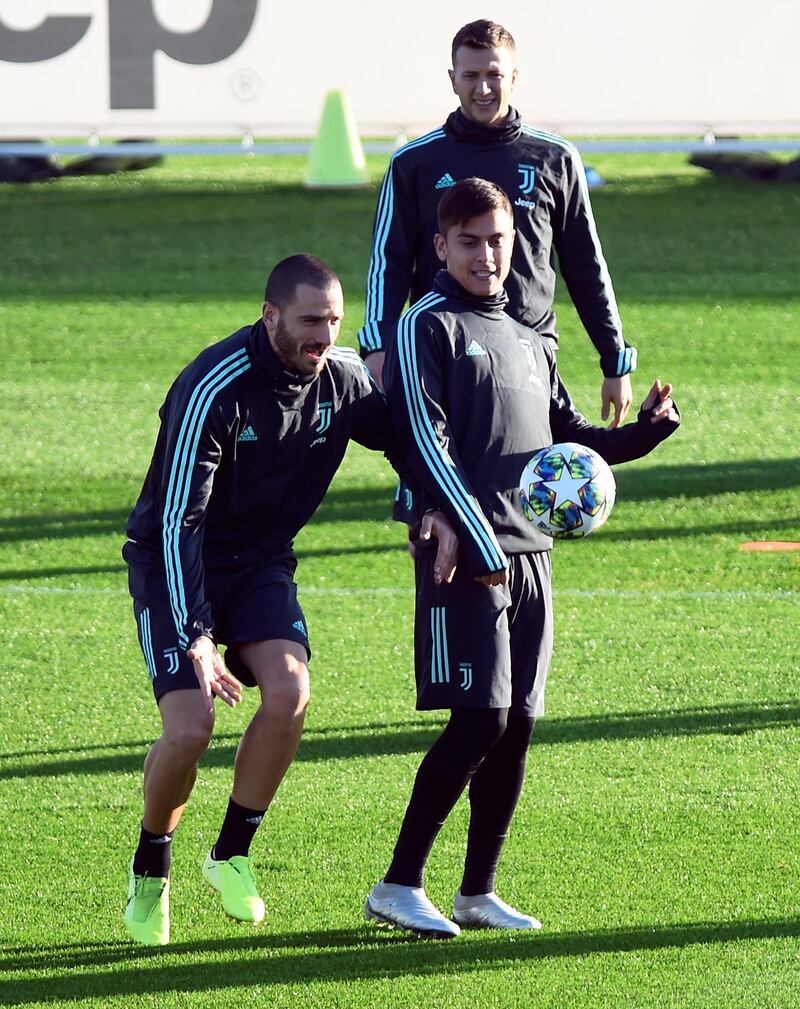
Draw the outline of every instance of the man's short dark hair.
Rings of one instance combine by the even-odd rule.
[[[293,301],[299,285],[306,284],[321,290],[327,290],[340,283],[338,276],[325,262],[309,254],[301,253],[286,258],[278,263],[269,275],[265,289],[264,300],[273,304],[282,310]]]
[[[506,209],[513,222],[513,210],[508,196],[499,185],[481,178],[471,177],[457,182],[453,187],[448,189],[438,204],[437,215],[439,233],[445,237],[450,228],[497,209]]]
[[[453,40],[451,54],[454,67],[457,50],[464,46],[476,49],[492,49],[505,47],[516,53],[516,46],[513,36],[501,25],[488,19],[482,19],[467,24],[458,31]]]

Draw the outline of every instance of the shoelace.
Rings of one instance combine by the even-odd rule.
[[[142,896],[146,884],[148,880],[153,878],[146,875],[139,876],[138,874],[134,876],[135,881],[134,896],[137,897]],[[163,882],[159,885],[157,897],[159,898],[164,888]]]

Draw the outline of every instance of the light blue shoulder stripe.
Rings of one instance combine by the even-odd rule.
[[[329,355],[338,358],[355,358],[360,363],[361,360],[357,351],[353,348],[345,346],[339,346],[335,345],[329,350]]]
[[[176,443],[167,489],[162,527],[162,539],[170,603],[181,646],[189,644],[183,629],[188,619],[188,614],[179,547],[180,530],[188,501],[192,470],[205,417],[216,395],[236,378],[251,367],[246,350],[242,348],[219,363],[197,383],[187,406]]]
[[[622,337],[622,323],[610,274],[603,253],[593,214],[588,186],[584,168],[580,153],[576,146],[563,138],[534,129],[528,126],[523,126],[523,131],[526,135],[550,141],[569,151],[576,163],[578,181],[586,209],[589,229],[599,266],[601,281],[612,318],[612,323],[618,334]]]
[[[521,130],[525,135],[540,139],[546,140],[571,151],[577,153],[578,149],[573,143],[560,136],[541,130],[535,128],[524,123]]]
[[[444,128],[440,127],[407,143],[397,150],[392,156],[392,161],[411,150],[426,145],[432,141],[444,138],[446,135]]]
[[[414,439],[434,479],[439,485],[475,542],[490,570],[501,570],[506,564],[505,557],[485,516],[466,488],[455,468],[446,458],[426,411],[416,358],[414,327],[419,314],[445,300],[440,296],[432,292],[418,302],[402,317],[398,329],[398,357],[404,393]]]
[[[333,347],[329,352],[329,357],[339,362],[356,368],[363,372],[372,381],[371,374],[357,351],[349,347]]]
[[[384,283],[386,267],[385,249],[394,213],[394,191],[392,173],[393,162],[405,153],[444,138],[446,134],[443,129],[439,128],[405,145],[393,155],[382,184],[379,199],[370,265],[368,271],[366,299],[366,313],[368,325],[374,320],[382,319],[384,300]],[[367,345],[374,349],[378,343],[374,333],[365,334],[371,342]]]

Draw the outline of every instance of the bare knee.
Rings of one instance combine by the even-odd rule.
[[[268,720],[273,730],[291,730],[303,722],[310,699],[310,681],[306,664],[288,655],[282,669],[273,671],[267,682],[263,683],[261,688],[263,716]]]
[[[302,664],[298,664],[296,669],[288,669],[285,674],[269,691],[262,695],[262,707],[272,722],[289,727],[304,719],[310,699],[310,686],[307,668]]]
[[[214,713],[206,710],[201,700],[199,691],[181,691],[163,696],[160,706],[163,726],[159,747],[163,754],[180,766],[184,766],[198,762],[207,749],[213,733],[214,723]]]
[[[261,693],[261,707],[254,721],[272,732],[286,731],[291,732],[301,728],[310,697],[310,684],[307,663],[308,659],[306,649],[295,641],[276,639],[266,641],[245,643],[240,646],[240,654],[255,678]]]
[[[197,763],[206,751],[212,735],[211,730],[198,726],[188,726],[178,729],[174,729],[162,735],[161,744],[165,752],[179,764]]]

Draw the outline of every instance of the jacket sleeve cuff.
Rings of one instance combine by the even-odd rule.
[[[637,366],[637,348],[625,344],[621,349],[601,355],[600,362],[604,377],[620,377],[635,371]]]
[[[379,323],[375,321],[365,322],[363,327],[358,331],[358,337],[359,349],[362,359],[367,357],[372,353],[384,350],[383,339]]]
[[[651,449],[672,435],[680,427],[681,415],[678,406],[673,402],[673,406],[678,416],[678,421],[663,420],[656,424],[651,423],[652,416],[654,407],[647,410],[640,409],[637,418],[637,423],[641,430],[646,433],[647,440],[651,443]]]
[[[199,637],[204,636],[210,638],[215,645],[217,644],[215,635],[213,625],[204,620],[196,620],[184,628],[184,635],[187,640],[186,648],[190,647],[193,642]]]

